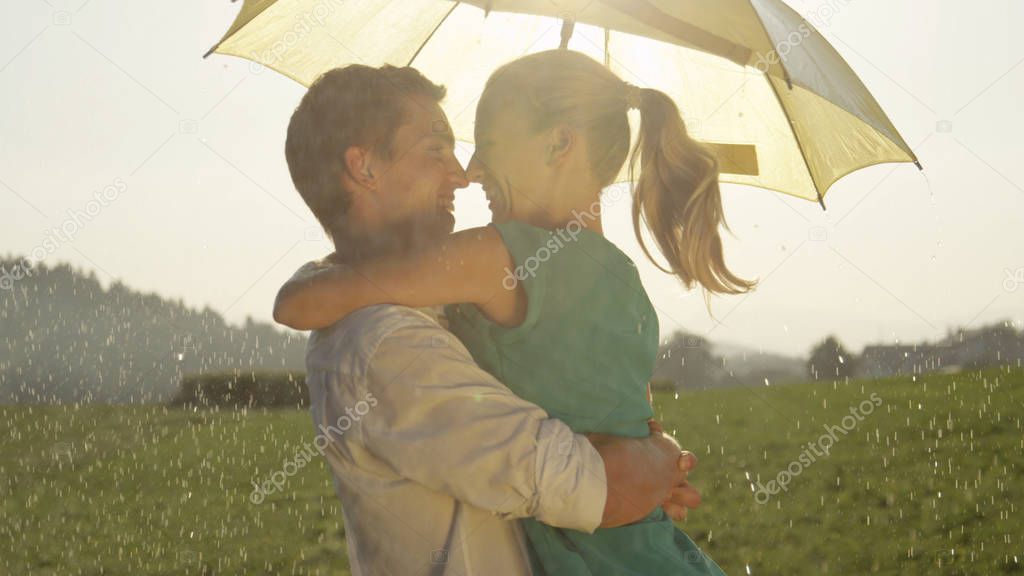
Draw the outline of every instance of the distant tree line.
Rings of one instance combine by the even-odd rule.
[[[654,372],[653,385],[658,390],[696,390],[740,386],[764,386],[773,383],[784,383],[805,380],[803,363],[801,359],[770,353],[750,351],[728,354],[720,353],[714,343],[699,335],[678,331],[668,338],[661,348]]]
[[[680,331],[669,337],[661,347],[654,375],[654,386],[661,390],[703,389],[736,386],[760,386],[807,381],[831,381],[852,378],[879,378],[935,372],[955,372],[1001,366],[1024,367],[1024,332],[1014,328],[1012,323],[1004,321],[974,329],[961,328],[950,332],[938,342],[910,344],[875,344],[866,346],[860,354],[855,354],[844,346],[835,335],[828,336],[813,347],[806,358],[796,358],[754,351],[734,352],[728,355],[716,352],[716,345],[701,336]]]
[[[1000,366],[1022,367],[1024,363],[1024,330],[1017,330],[1009,320],[973,329],[962,328],[949,332],[940,341],[909,344],[880,344],[866,346],[860,355],[855,356],[846,351],[834,336],[828,337],[813,349],[808,364],[808,375],[815,380],[829,380],[849,377],[872,378],[940,372],[960,372]]]
[[[116,281],[105,290],[93,273],[85,274],[67,265],[46,266],[38,263],[30,273],[0,290],[0,403],[98,402],[103,403],[162,403],[172,399],[184,375],[222,371],[304,370],[304,335],[281,331],[272,325],[248,320],[241,326],[228,325],[220,314],[208,308],[198,311],[159,296],[135,291]],[[18,261],[8,259],[0,260],[0,267],[10,270]]]
[[[242,326],[228,325],[220,314],[208,308],[198,311],[187,307],[180,301],[135,291],[116,281],[105,290],[93,273],[84,273],[63,264],[50,267],[38,263],[29,274],[0,284],[0,403],[64,403],[68,402],[201,404],[215,398],[223,385],[221,405],[254,403],[266,405],[301,404],[302,389],[277,392],[264,389],[267,382],[285,380],[292,386],[304,367],[305,336],[248,319]],[[700,389],[734,386],[757,386],[809,380],[827,381],[852,377],[874,378],[942,371],[955,371],[1024,363],[1024,334],[1007,321],[973,330],[958,329],[936,343],[869,345],[858,356],[847,350],[835,336],[829,336],[813,348],[805,359],[752,351],[725,353],[702,336],[677,331],[662,345],[654,372],[654,385],[661,390]],[[0,270],[10,270],[21,262],[0,258]],[[188,375],[213,375],[204,380],[182,380]]]

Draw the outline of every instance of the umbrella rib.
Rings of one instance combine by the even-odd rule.
[[[782,111],[793,136],[797,147],[816,193],[818,202],[824,211],[826,209],[822,193],[816,180],[814,174],[808,161],[802,144],[790,115],[775,86],[772,81],[769,72],[765,71],[762,76],[768,83]],[[761,24],[761,28],[767,36],[770,44],[773,40],[765,25],[763,19],[755,6],[750,1],[750,7],[758,19]],[[779,58],[779,65],[783,72],[785,81],[791,91],[793,87],[788,70],[786,68],[782,58]]]
[[[816,180],[814,174],[808,161],[804,149],[793,122],[786,107],[769,75],[765,72],[764,77],[768,83],[782,111],[793,136],[797,147],[800,153],[816,193],[818,202],[821,206],[823,210],[826,210],[822,193]]]
[[[441,19],[409,60],[407,66],[411,66],[412,64],[427,44],[433,37],[454,11],[461,3],[461,1],[457,1],[451,9]]]

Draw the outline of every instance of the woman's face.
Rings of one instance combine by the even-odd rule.
[[[484,92],[477,109],[475,135],[476,149],[467,169],[469,179],[482,185],[490,205],[493,223],[513,219],[536,224],[544,221],[549,196],[545,192],[550,170],[547,160],[546,139],[545,131],[534,131],[523,110],[513,99],[497,94]]]

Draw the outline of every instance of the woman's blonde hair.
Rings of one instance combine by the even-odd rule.
[[[725,225],[718,180],[718,161],[708,150],[689,136],[678,108],[670,97],[657,90],[631,86],[596,61],[578,52],[561,49],[529,55],[502,66],[488,79],[485,94],[493,90],[522,102],[534,129],[542,130],[563,122],[579,130],[584,137],[593,174],[603,187],[612,184],[630,155],[630,181],[634,182],[632,211],[635,234],[646,256],[663,271],[676,274],[688,289],[698,282],[708,293],[738,294],[749,291],[756,284],[734,275],[725,265],[719,227]],[[641,234],[641,221],[646,225],[670,267],[665,269],[652,256]],[[638,139],[630,154],[630,132],[627,110],[634,107],[639,109],[641,122]]]

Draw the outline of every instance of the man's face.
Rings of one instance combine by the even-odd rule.
[[[386,227],[414,242],[436,240],[452,232],[454,225],[454,190],[468,186],[464,170],[454,154],[454,137],[445,115],[439,105],[427,97],[414,97],[407,100],[405,121],[394,135],[390,159],[375,163],[374,171],[379,183],[372,198],[377,205],[375,210]]]

